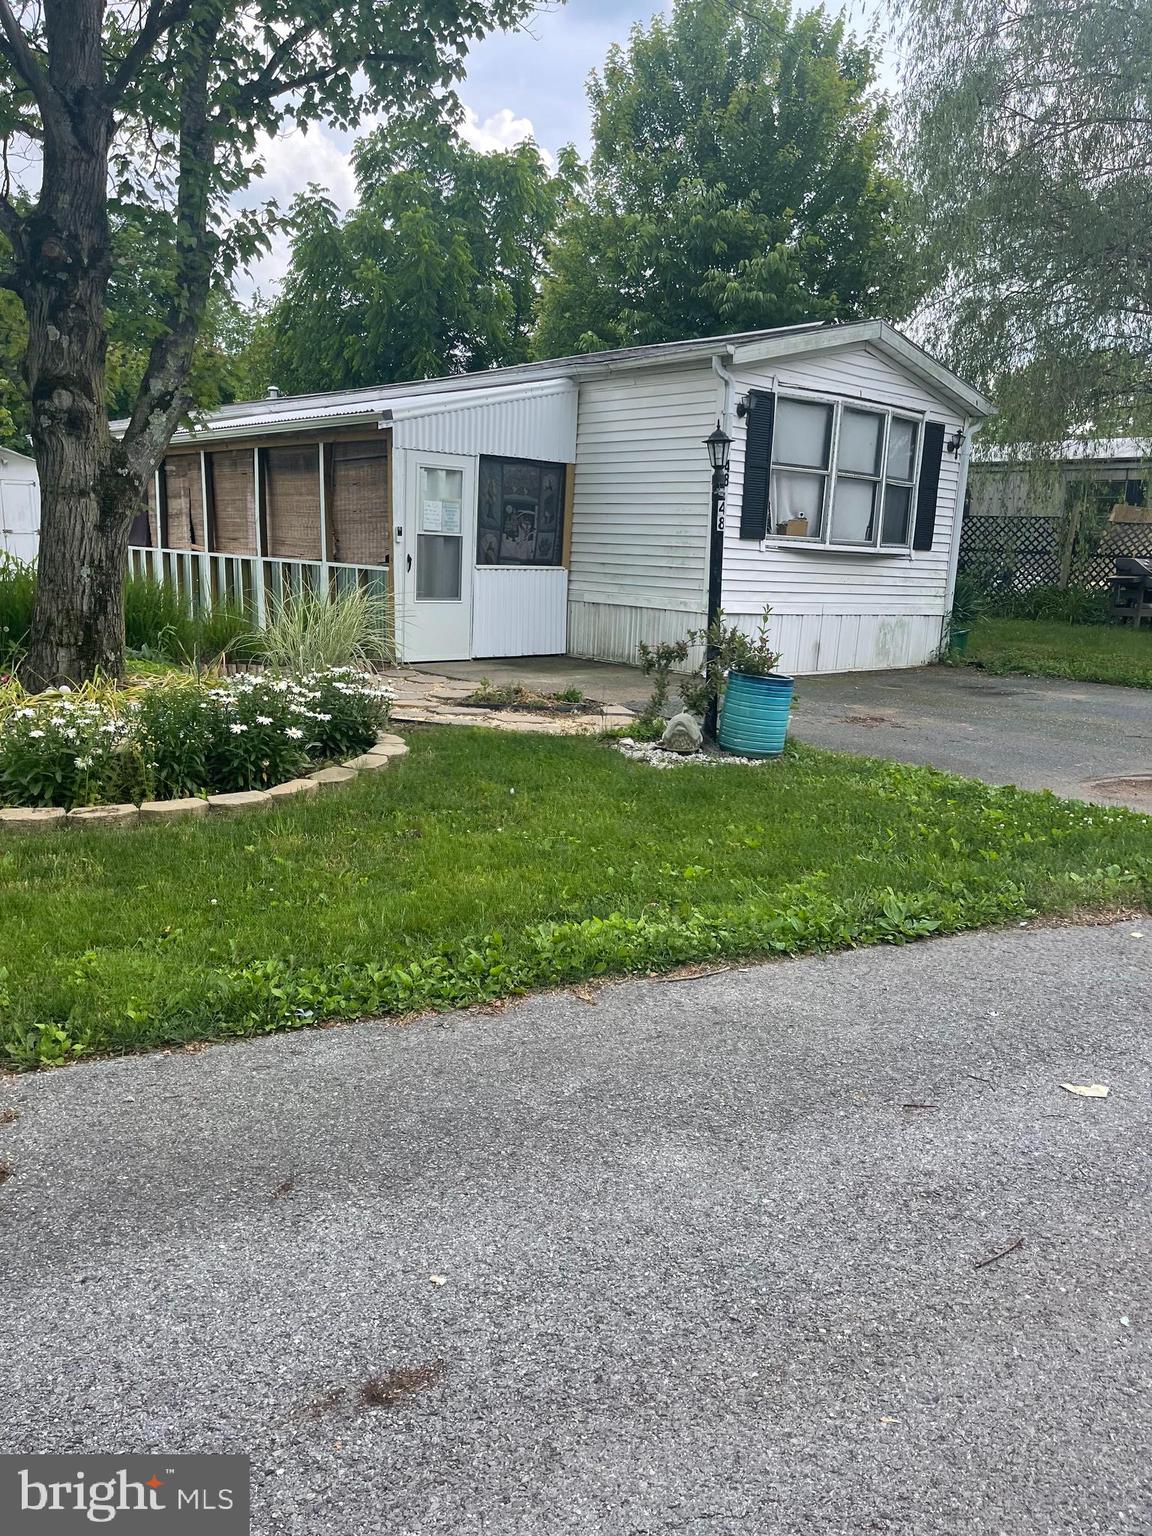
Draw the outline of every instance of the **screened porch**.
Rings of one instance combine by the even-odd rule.
[[[149,486],[147,505],[130,532],[129,573],[148,575],[177,589],[190,611],[225,603],[243,607],[258,626],[285,596],[306,591],[339,592],[358,585],[387,597],[391,544],[390,431],[361,429],[353,433],[297,434],[290,438],[221,447],[173,446]]]

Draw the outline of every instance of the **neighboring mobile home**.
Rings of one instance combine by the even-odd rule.
[[[417,383],[228,406],[175,438],[133,537],[132,564],[179,582],[194,602],[231,594],[261,611],[282,592],[307,584],[375,583],[393,601],[399,654],[407,662],[557,653],[634,663],[639,641],[676,641],[705,622],[711,501],[705,438],[719,420],[733,440],[724,542],[723,609],[749,626],[770,603],[783,667],[801,673],[919,665],[936,655],[951,602],[969,443],[991,406],[982,396],[883,321],[839,326],[812,325],[605,352]]]
[[[39,485],[36,463],[32,458],[8,449],[0,449],[0,553],[14,557],[26,563],[33,563],[37,556],[39,535]]]

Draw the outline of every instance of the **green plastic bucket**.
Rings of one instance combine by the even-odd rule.
[[[774,757],[781,753],[785,745],[794,688],[794,678],[780,674],[759,676],[733,672],[728,676],[719,723],[718,742],[723,749],[743,756]]]
[[[951,652],[961,656],[966,653],[969,637],[969,629],[952,629],[949,636],[949,645]]]

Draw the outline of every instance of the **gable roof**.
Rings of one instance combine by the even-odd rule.
[[[464,392],[577,381],[583,378],[720,357],[733,362],[765,360],[867,344],[959,407],[967,415],[983,417],[994,413],[992,402],[884,320],[867,320],[842,324],[811,323],[587,353],[471,373],[349,390],[280,397],[227,405],[207,414],[195,429],[177,431],[172,441],[187,442],[206,436],[256,435],[314,419],[336,425],[416,407],[433,408]],[[111,430],[124,431],[127,421],[115,421]],[[434,402],[422,399],[426,396],[441,397]]]

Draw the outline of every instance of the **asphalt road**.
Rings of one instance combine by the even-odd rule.
[[[21,1111],[0,1133],[13,1173],[0,1189],[0,1451],[247,1451],[254,1461],[255,1531],[324,1536],[471,1536],[860,1533],[1026,1536],[1150,1532],[1150,921],[1107,928],[1021,930],[746,969],[698,981],[609,985],[590,1003],[568,993],[402,1027],[369,1023],[202,1050],[99,1063],[0,1083],[0,1105]],[[1108,1099],[1073,1098],[1064,1081],[1108,1084]],[[384,1404],[363,1404],[360,1387],[375,1376]]]
[[[1152,811],[1152,784],[1142,793],[1120,790],[1101,793],[1092,787],[1095,781],[1129,775],[1152,776],[1152,694],[1147,690],[1040,678],[987,676],[974,669],[936,666],[913,670],[816,676],[797,679],[797,704],[792,717],[792,735],[817,746],[930,765],[995,784],[1012,783],[1031,789],[1049,789],[1066,796],[1130,805]]]

